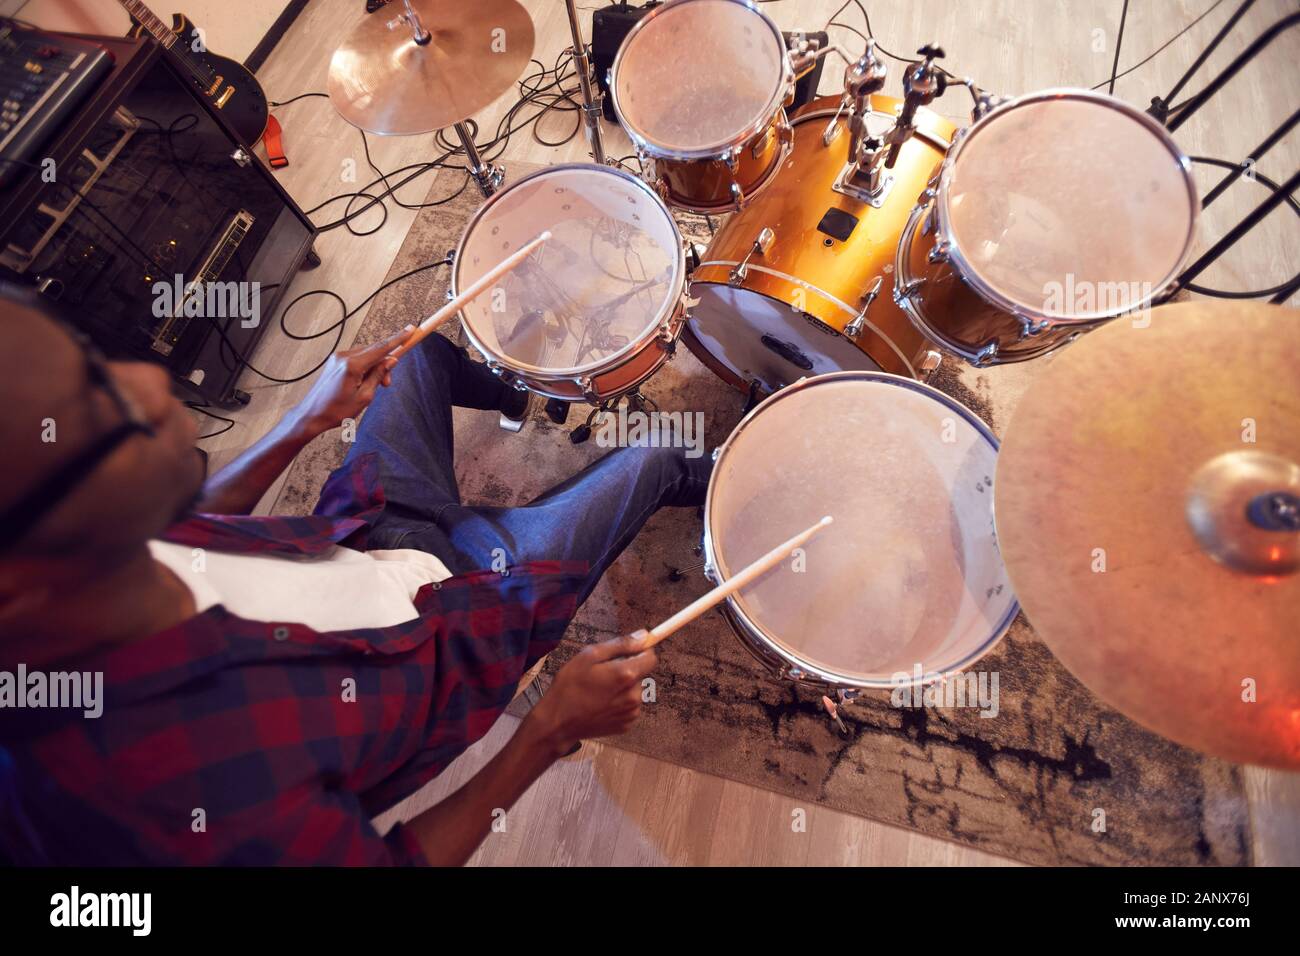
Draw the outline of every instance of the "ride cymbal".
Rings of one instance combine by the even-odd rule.
[[[476,0],[471,4],[452,0],[409,0],[429,38],[425,43],[417,42],[411,25],[405,18],[407,0],[396,0],[387,9],[362,21],[332,56],[327,87],[332,104],[348,122],[372,133],[402,135],[425,133],[455,125],[482,110],[511,88],[529,63],[534,48],[534,27],[528,12],[515,0]]]
[[[1124,317],[1088,334],[1046,364],[1021,400],[1002,443],[995,483],[995,515],[1001,550],[1014,589],[1035,629],[1067,668],[1101,698],[1136,721],[1176,741],[1236,761],[1291,768],[1300,766],[1300,386],[1300,311],[1270,305],[1199,301],[1162,306],[1149,313],[1149,326]]]

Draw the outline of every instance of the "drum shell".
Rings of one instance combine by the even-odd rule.
[[[501,379],[519,390],[528,390],[546,397],[575,402],[586,402],[595,405],[617,398],[633,390],[649,378],[673,357],[685,318],[685,301],[683,296],[671,318],[659,329],[658,333],[644,341],[641,346],[610,368],[582,377],[519,371],[504,367],[490,355],[485,354],[489,368]]]
[[[864,691],[890,689],[901,686],[916,686],[967,670],[995,649],[1005,637],[1020,609],[1019,602],[1012,598],[1006,610],[978,647],[926,668],[922,680],[855,678],[806,659],[796,651],[783,649],[775,638],[747,615],[734,596],[729,596],[718,608],[742,646],[774,676],[828,692],[837,691],[850,698]],[[705,576],[713,586],[724,582],[719,570],[722,544],[717,535],[718,490],[723,479],[728,455],[734,452],[738,436],[776,402],[827,383],[842,380],[866,379],[904,381],[906,377],[870,372],[846,372],[826,374],[804,379],[769,397],[748,413],[714,454],[715,465],[704,504],[702,546]],[[991,429],[973,413],[929,385],[907,381],[906,387],[931,394],[962,411],[996,450],[998,442]]]
[[[462,287],[460,264],[470,237],[493,205],[515,189],[532,180],[560,171],[588,169],[601,175],[616,176],[636,185],[660,210],[674,237],[677,280],[670,295],[652,318],[656,323],[646,328],[618,359],[606,359],[596,367],[553,370],[519,363],[499,354],[476,334],[473,324],[462,315],[461,327],[470,345],[483,357],[488,368],[504,382],[520,391],[532,391],[545,397],[569,401],[584,401],[597,406],[634,390],[674,355],[686,319],[686,248],[671,214],[643,180],[624,170],[584,163],[546,166],[523,177],[495,194],[471,216],[463,231],[453,257],[449,293],[453,298]]]
[[[821,97],[799,112],[793,121],[794,149],[771,188],[757,201],[728,219],[715,235],[692,277],[692,289],[703,283],[728,284],[732,269],[748,255],[756,237],[765,226],[773,229],[776,238],[767,254],[751,257],[746,277],[734,286],[763,295],[792,308],[801,296],[804,316],[828,335],[843,337],[876,277],[882,279],[878,296],[869,309],[867,324],[853,344],[883,371],[921,379],[922,363],[932,345],[891,298],[897,243],[912,207],[941,162],[955,126],[924,108],[917,113],[918,134],[904,144],[898,164],[888,173],[896,178],[879,208],[832,189],[847,160],[849,133],[844,117],[839,120],[837,135],[828,148],[822,144],[821,135],[839,103],[838,97]],[[841,210],[860,220],[846,241],[835,240],[817,228],[829,209]],[[747,387],[736,374],[705,349],[688,325],[683,338],[707,366],[737,387]],[[902,105],[897,97],[871,96],[872,112],[893,117]]]
[[[744,208],[770,185],[790,151],[791,129],[783,108],[767,122],[762,131],[730,150],[735,159],[735,170],[723,159],[686,159],[657,158],[649,148],[643,147],[643,152],[653,164],[652,182],[668,205],[701,214],[722,214]],[[733,184],[740,194],[733,193]]]
[[[916,326],[932,339],[973,364],[1004,364],[1036,358],[1058,347],[1099,323],[1075,323],[1055,325],[1027,334],[1026,329],[1038,327],[989,302],[968,285],[948,260],[935,252],[937,240],[935,200],[931,195],[928,201],[914,208],[897,249],[895,302],[909,314]]]
[[[1038,308],[1018,304],[996,293],[968,264],[946,220],[948,194],[965,145],[1003,116],[1022,106],[1058,100],[1095,101],[1126,114],[1164,141],[1169,157],[1181,166],[1190,216],[1188,231],[1179,262],[1143,301],[1133,303],[1133,308],[1147,307],[1164,299],[1192,252],[1199,201],[1189,161],[1160,124],[1131,106],[1106,95],[1075,89],[1048,89],[1000,103],[959,134],[940,169],[912,212],[899,245],[895,271],[895,299],[924,333],[973,364],[982,366],[1011,363],[1039,357],[1120,315],[1121,311],[1089,316],[1053,316]]]

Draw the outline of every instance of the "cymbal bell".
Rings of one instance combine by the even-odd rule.
[[[1162,306],[1149,312],[1149,324],[1120,317],[1048,359],[1024,395],[1005,433],[995,479],[996,524],[1003,560],[1029,620],[1063,665],[1106,702],[1143,725],[1186,745],[1238,762],[1300,768],[1300,388],[1300,312],[1256,303],[1195,301]]]
[[[396,0],[387,8],[362,20],[332,56],[326,88],[332,103],[346,121],[370,133],[400,135],[426,133],[452,126],[481,111],[513,86],[531,60],[535,39],[533,22],[526,9],[515,0],[474,0],[473,4],[452,0]],[[408,3],[413,8],[427,40],[420,42],[406,12]]]

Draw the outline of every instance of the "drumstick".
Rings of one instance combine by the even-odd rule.
[[[552,232],[546,230],[494,267],[418,326],[403,343],[389,353],[389,357],[398,358],[436,330],[505,275],[519,265],[538,248],[552,237]]]
[[[680,628],[744,587],[788,557],[817,533],[832,523],[832,516],[825,516],[820,521],[777,547],[660,624],[647,632],[642,631],[643,649],[653,647]]]

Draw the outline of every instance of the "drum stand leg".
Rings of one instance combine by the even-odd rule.
[[[583,104],[582,109],[586,135],[593,159],[598,164],[605,164],[606,160],[600,127],[601,107],[601,96],[595,91],[591,80],[592,70],[587,46],[583,37],[579,17],[574,0],[565,0],[573,40],[574,64],[579,78]]]
[[[476,182],[484,197],[490,197],[503,182],[505,173],[504,168],[500,166],[494,166],[484,161],[474,141],[473,136],[465,122],[454,124],[454,129],[466,153],[470,173]]]

